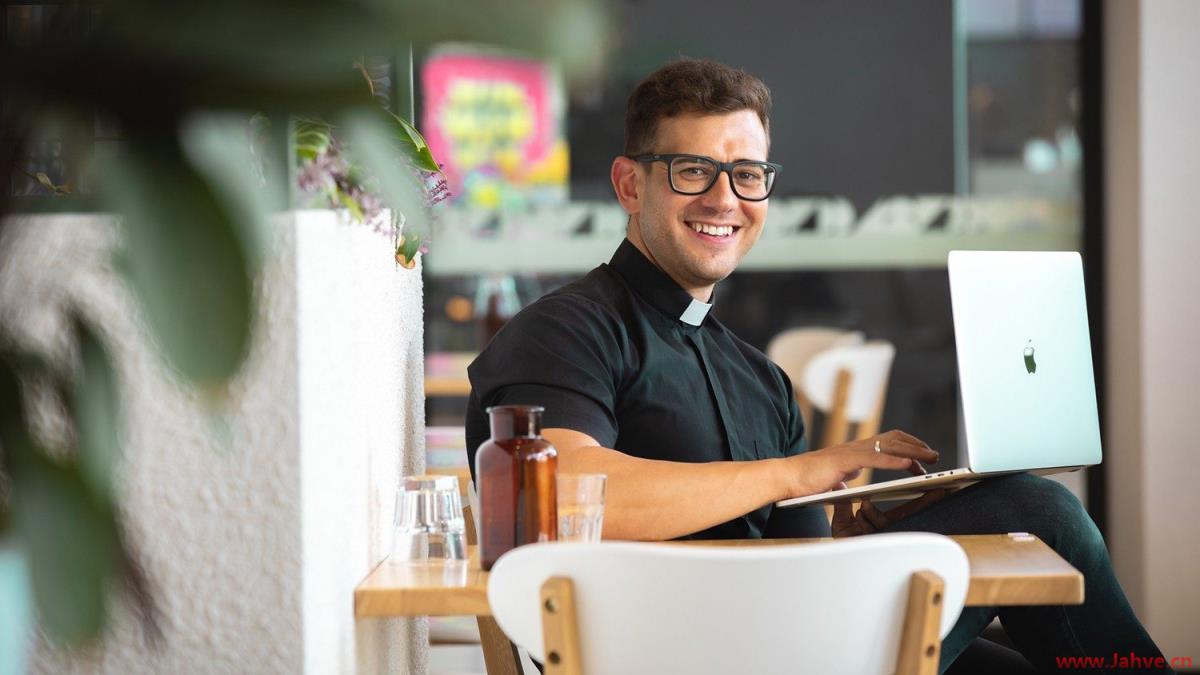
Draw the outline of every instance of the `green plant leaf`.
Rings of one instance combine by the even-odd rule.
[[[9,514],[20,544],[28,556],[35,599],[41,621],[51,636],[68,644],[79,644],[96,638],[104,624],[110,587],[118,569],[120,545],[114,511],[107,501],[96,497],[75,464],[61,464],[50,460],[34,440],[24,416],[21,389],[16,373],[9,361],[0,360],[0,444],[4,447],[10,478]]]
[[[23,446],[18,444],[29,434],[25,421],[20,387],[10,353],[0,344],[0,473],[11,479],[14,464],[19,460],[14,456]],[[8,511],[8,505],[4,500],[0,500],[0,536],[8,532],[11,526],[11,516]]]
[[[325,198],[325,202],[321,203],[319,199],[314,199],[313,202],[323,207],[335,208],[340,201],[341,192],[331,180],[325,186],[322,192]]]
[[[380,12],[387,12],[396,27],[415,26],[419,29],[405,31],[418,51],[435,47],[442,43],[481,43],[517,51],[526,55],[551,58],[563,68],[568,80],[597,82],[613,51],[620,46],[620,41],[614,38],[618,24],[618,4],[601,0],[509,0],[505,2],[453,3],[419,3],[407,2],[377,3]]]
[[[250,257],[244,247],[251,238],[244,230],[255,225],[239,217],[243,211],[221,202],[212,188],[184,158],[173,136],[142,135],[128,140],[128,149],[108,171],[107,193],[117,211],[123,215],[125,262],[128,278],[145,311],[146,320],[157,339],[166,361],[189,381],[212,392],[224,385],[237,371],[247,351],[251,330],[252,292]]]
[[[223,208],[246,253],[251,274],[261,265],[270,247],[269,223],[273,205],[281,206],[288,203],[286,188],[254,172],[255,159],[246,138],[247,129],[253,120],[237,114],[205,113],[191,116],[180,132],[181,142],[186,161],[196,170]]]
[[[21,463],[12,490],[12,517],[29,556],[35,597],[42,622],[51,634],[68,643],[75,644],[96,638],[106,618],[107,598],[117,571],[118,551],[117,526],[112,508],[90,492],[77,466],[57,465],[40,453],[31,453],[29,461]]]
[[[395,252],[395,257],[396,263],[407,269],[411,269],[415,268],[417,255],[423,242],[419,236],[410,233],[405,235],[400,236]]]
[[[372,117],[377,118],[371,125],[376,128],[374,142],[390,149],[413,166],[421,170],[435,172],[440,171],[440,167],[432,154],[427,142],[418,130],[403,118],[385,109],[362,108],[350,114],[349,120],[359,120],[365,123],[366,119]]]
[[[340,202],[350,213],[354,220],[360,223],[364,221],[364,215],[360,207],[351,196],[339,190],[334,190]]]
[[[360,109],[346,115],[343,123],[339,127],[348,146],[347,150],[357,162],[361,163],[378,182],[384,199],[392,209],[409,218],[417,217],[423,207],[422,194],[423,188],[418,182],[417,176],[407,158],[398,156],[393,143],[395,127],[390,127],[378,110]]]
[[[111,498],[114,468],[121,454],[120,424],[121,420],[120,395],[115,369],[107,351],[92,328],[76,316],[75,327],[79,342],[82,365],[74,382],[72,400],[78,443],[78,460],[84,477],[96,495]]]
[[[309,118],[297,118],[294,122],[296,153],[301,160],[312,160],[329,149],[333,139],[332,134],[332,128],[329,124]]]
[[[299,160],[306,161],[311,161],[315,159],[326,150],[328,146],[314,143],[305,143],[298,140],[296,146],[296,153]]]
[[[394,137],[394,146],[408,157],[415,167],[426,171],[436,172],[441,170],[432,154],[425,139],[415,127],[403,118],[389,111],[385,111],[385,119],[391,124]]]
[[[22,458],[22,453],[32,447],[30,429],[25,414],[26,408],[21,385],[22,378],[35,379],[51,383],[60,391],[64,388],[67,377],[65,373],[38,353],[25,350],[6,342],[0,342],[0,456],[4,461],[0,468],[10,470],[9,463],[19,462]]]

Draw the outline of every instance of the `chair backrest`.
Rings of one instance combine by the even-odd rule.
[[[800,387],[801,378],[808,363],[815,355],[833,347],[863,343],[865,338],[862,332],[823,327],[793,328],[779,333],[768,343],[766,353],[769,359],[780,366],[792,381],[794,387]]]
[[[880,402],[885,394],[895,350],[891,343],[884,341],[873,341],[860,345],[849,345],[832,348],[815,355],[809,362],[800,380],[800,386],[804,394],[818,410],[827,413],[833,410],[836,400],[837,379],[839,371],[846,371],[850,374],[851,382],[845,405],[845,415],[848,421],[858,423],[867,420],[879,410]]]
[[[962,549],[949,538],[926,533],[876,534],[844,541],[756,547],[706,546],[618,542],[537,544],[518,548],[501,557],[490,573],[488,595],[493,614],[505,633],[537,659],[546,661],[539,590],[549,578],[564,577],[571,579],[582,672],[587,673],[895,673],[913,573],[927,569],[942,578],[944,587],[932,602],[941,606],[940,622],[927,625],[928,637],[935,642],[947,633],[961,612],[968,580],[968,563]],[[936,669],[936,655],[924,656]]]
[[[781,367],[791,380],[795,396],[807,429],[813,429],[814,413],[812,404],[807,398],[802,389],[803,374],[812,358],[823,351],[840,346],[863,344],[864,334],[856,331],[844,331],[840,329],[823,327],[788,329],[775,336],[767,346],[767,354],[770,359]]]

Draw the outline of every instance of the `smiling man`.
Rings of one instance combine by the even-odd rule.
[[[629,216],[627,236],[608,263],[532,304],[510,321],[469,368],[472,392],[466,417],[469,455],[488,437],[486,407],[505,404],[544,405],[545,436],[558,448],[560,472],[605,473],[609,478],[603,536],[616,539],[729,538],[828,536],[831,528],[821,508],[773,509],[774,501],[834,489],[866,467],[919,472],[938,455],[920,440],[900,431],[807,452],[804,426],[787,376],[758,350],[742,341],[709,314],[714,286],[731,273],[760,237],[781,166],[768,162],[770,94],[763,82],[742,71],[708,61],[684,60],[664,66],[641,82],[628,100],[625,151],[612,162],[611,179],[618,200]],[[1053,667],[1054,657],[1113,653],[1160,654],[1132,612],[1112,572],[1102,538],[1078,501],[1057,483],[1025,474],[985,481],[947,496],[937,491],[883,513],[868,501],[854,514],[845,504],[836,509],[831,531],[839,536],[908,529],[957,534],[1033,531],[1085,574],[1087,605],[1067,608],[968,608],[942,646],[943,669],[998,615],[1023,654],[1035,664]]]
[[[633,245],[693,297],[703,302],[710,298],[715,283],[729,275],[761,235],[767,211],[767,201],[781,167],[765,161],[769,145],[765,127],[766,119],[753,110],[740,110],[717,114],[681,113],[653,124],[654,133],[630,142],[625,155],[614,160],[612,178],[620,202],[630,215],[628,236]],[[671,191],[661,194],[657,188],[665,180]]]

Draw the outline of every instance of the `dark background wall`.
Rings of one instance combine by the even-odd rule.
[[[607,178],[611,159],[622,147],[622,122],[626,97],[639,80],[663,63],[681,56],[712,58],[744,69],[762,78],[774,93],[771,158],[785,166],[776,195],[835,194],[850,198],[860,210],[882,195],[948,193],[954,190],[953,121],[953,4],[948,0],[912,0],[900,3],[848,0],[729,2],[725,0],[626,0],[619,7],[623,28],[616,64],[602,89],[572,103],[568,129],[572,155],[572,198],[605,200],[612,195]]]

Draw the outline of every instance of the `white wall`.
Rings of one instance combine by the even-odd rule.
[[[353,588],[389,551],[395,493],[400,475],[418,473],[424,469],[423,312],[420,268],[405,270],[396,266],[388,238],[361,225],[338,224],[327,211],[309,211],[296,213],[294,254],[296,266],[298,355],[303,557],[304,662],[306,674],[353,673],[357,662],[361,674],[423,671],[427,640],[426,622],[372,619],[353,623]],[[405,644],[420,645],[419,649],[405,649]]]
[[[1200,656],[1200,540],[1195,519],[1200,512],[1200,466],[1195,426],[1200,417],[1200,270],[1200,215],[1196,208],[1200,182],[1200,2],[1191,0],[1110,0],[1105,7],[1106,166],[1107,170],[1108,405],[1107,416],[1110,543],[1117,572],[1144,622],[1167,656]]]
[[[172,381],[149,346],[132,298],[113,272],[109,258],[117,233],[105,216],[48,216],[15,219],[4,248],[14,254],[0,281],[0,319],[32,340],[54,345],[62,336],[61,305],[71,299],[103,328],[118,365],[126,403],[127,438],[120,506],[148,569],[162,613],[163,642],[156,651],[147,647],[135,622],[120,608],[110,636],[101,646],[81,654],[63,654],[39,641],[33,662],[34,673],[338,673],[425,672],[425,621],[354,620],[352,588],[384,555],[397,476],[423,467],[421,278],[418,270],[402,270],[393,263],[389,239],[364,227],[341,223],[330,213],[304,212],[279,216],[278,245],[258,286],[261,297],[253,351],[236,385],[223,425],[206,418],[191,393]]]

